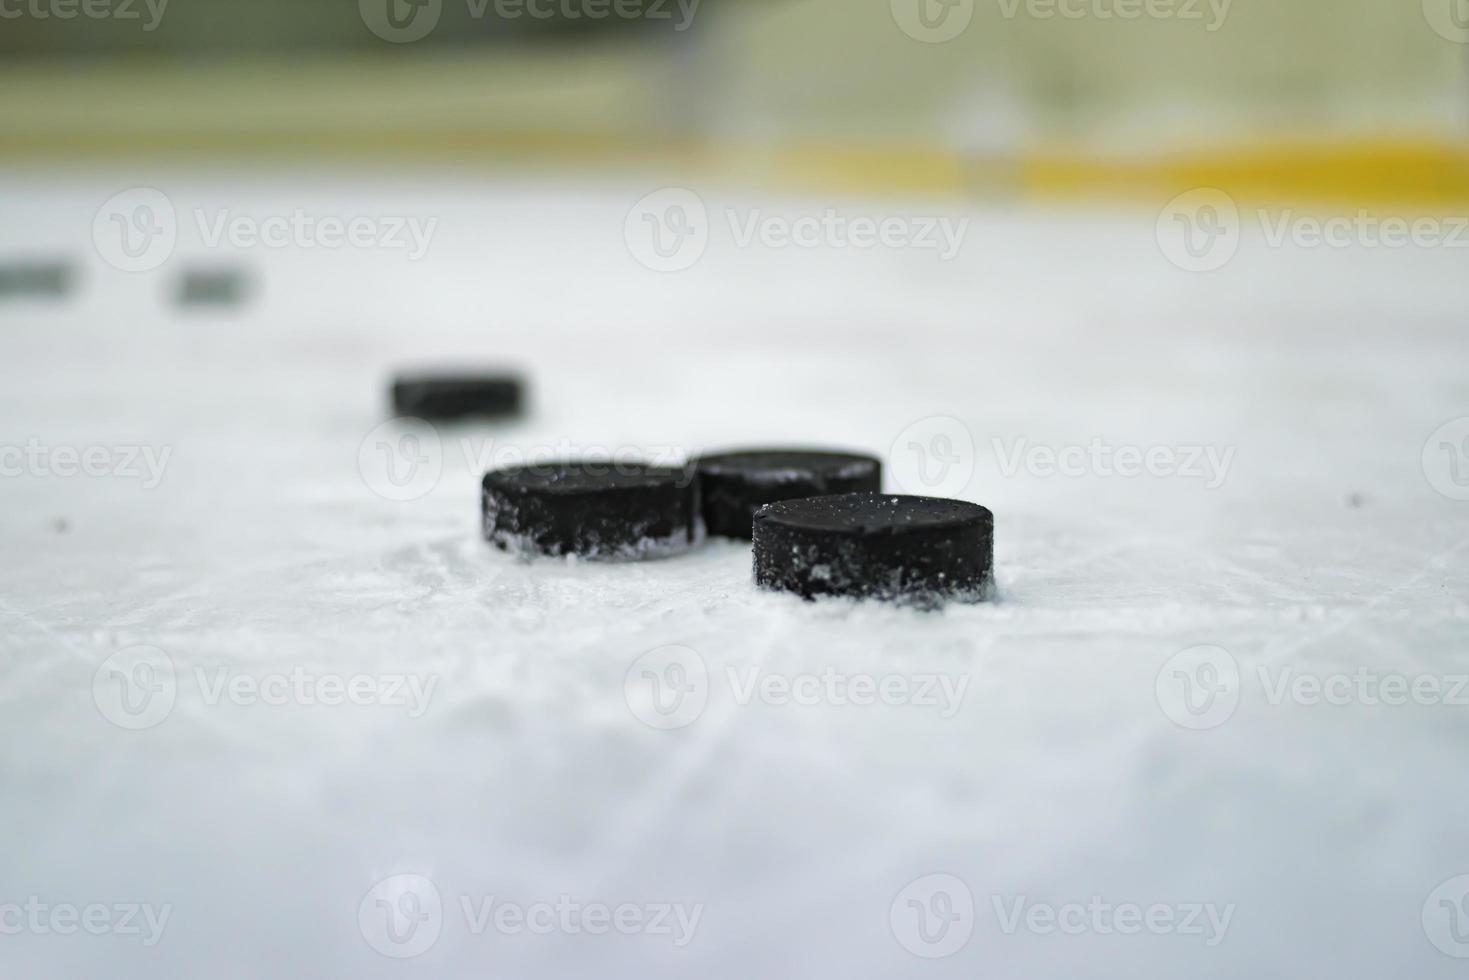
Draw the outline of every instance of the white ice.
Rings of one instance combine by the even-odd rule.
[[[74,300],[0,305],[0,446],[138,448],[137,477],[63,477],[30,469],[0,481],[0,827],[0,975],[17,978],[962,977],[1453,977],[1464,972],[1430,937],[1442,882],[1469,872],[1469,705],[1273,702],[1262,676],[1469,675],[1469,506],[1434,490],[1429,435],[1469,410],[1468,278],[1462,249],[1274,248],[1252,233],[1223,270],[1191,274],[1168,264],[1155,240],[1156,211],[975,207],[957,260],[926,252],[736,248],[723,228],[693,269],[659,274],[636,263],[623,240],[627,210],[655,185],[438,177],[189,179],[142,173],[11,177],[1,188],[0,259],[65,253],[85,265]],[[633,565],[515,561],[477,539],[479,466],[543,450],[665,453],[777,443],[907,452],[900,435],[928,417],[959,419],[976,445],[963,495],[995,511],[1000,602],[936,613],[802,602],[752,590],[748,546],[714,541],[688,557]],[[534,414],[514,426],[439,429],[417,500],[386,499],[376,451],[394,367],[458,360],[524,365],[535,381]],[[201,247],[193,210],[241,214],[412,215],[439,219],[428,252]],[[1225,479],[1005,474],[1000,458],[1016,448],[1086,446],[1096,437],[1111,446],[1233,448]],[[165,189],[184,228],[168,265],[129,275],[103,264],[91,242],[96,207],[139,182]],[[500,903],[699,908],[691,942],[651,929],[629,935],[475,925],[488,898]],[[175,703],[158,725],[130,732],[107,719],[93,685],[106,658],[142,645],[167,654]],[[748,693],[748,681],[827,672],[949,685],[957,704],[793,704]],[[1181,728],[1158,699],[1181,650],[1222,647],[1239,667],[1238,709],[1215,728]],[[1099,902],[1230,911],[1226,931],[1142,930],[1004,928],[1017,904],[1059,909]],[[171,910],[162,934],[63,935],[5,913],[34,899],[48,907],[131,904]],[[413,676],[427,704],[250,703],[250,684]],[[178,311],[169,300],[190,259],[248,265],[259,289],[243,310]],[[671,664],[707,670],[707,706],[683,728],[653,728],[636,688]],[[383,956],[382,915],[414,909],[380,881],[400,875],[418,900],[427,880],[441,899],[414,958]],[[911,918],[956,878],[974,903],[950,922],[953,955],[928,960]],[[705,193],[713,215],[726,206],[900,214],[909,204]],[[140,450],[167,461],[152,487]]]

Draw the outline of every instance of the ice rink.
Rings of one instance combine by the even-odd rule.
[[[0,550],[0,827],[0,973],[17,979],[698,977],[1011,978],[1457,977],[1469,952],[1469,687],[1469,413],[1468,248],[1273,243],[1274,222],[1243,206],[1237,255],[1210,272],[1181,269],[1158,234],[1162,204],[1110,209],[777,196],[699,186],[708,249],[680,272],[646,268],[637,208],[658,178],[583,183],[409,173],[343,180],[324,170],[312,177],[14,174],[1,186],[0,259],[67,257],[81,272],[67,299],[0,299]],[[478,481],[485,465],[572,454],[682,455],[766,443],[866,449],[889,461],[889,489],[940,492],[983,503],[995,512],[998,602],[934,613],[756,593],[748,545],[716,541],[685,557],[633,565],[515,561],[478,537]],[[534,410],[517,423],[433,428],[390,420],[386,389],[394,369],[429,364],[514,364],[532,379]],[[425,248],[205,245],[211,228],[304,213],[434,223]],[[926,214],[966,222],[960,248],[784,246],[742,232],[833,210],[845,217]],[[177,245],[157,269],[121,272],[93,239],[106,200],[137,185],[159,189],[175,211]],[[255,288],[240,307],[181,309],[173,300],[183,268],[245,267]]]

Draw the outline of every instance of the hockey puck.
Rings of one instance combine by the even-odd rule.
[[[243,303],[249,291],[250,285],[249,277],[243,270],[235,268],[190,268],[184,270],[179,281],[176,299],[179,306],[237,306]]]
[[[751,540],[753,515],[761,506],[789,499],[859,492],[880,492],[882,464],[877,458],[864,455],[806,450],[749,450],[700,457],[695,464],[700,486],[704,520],[709,534]]]
[[[395,414],[401,417],[414,417],[432,421],[450,421],[473,418],[504,418],[519,415],[522,409],[523,387],[521,379],[513,374],[446,374],[400,375],[392,385],[392,397]]]
[[[927,606],[941,605],[944,601],[976,602],[990,597],[993,559],[993,516],[987,508],[971,503],[945,499],[865,493],[788,500],[766,506],[756,513],[752,526],[755,583],[762,588],[792,592],[808,599],[823,596],[870,598]]]
[[[11,297],[30,298],[58,298],[66,296],[71,290],[75,274],[73,267],[66,261],[38,261],[21,262],[0,266],[0,299]]]
[[[703,538],[698,502],[698,488],[691,471],[612,461],[572,463],[535,464],[492,471],[483,478],[482,511],[485,538],[502,550],[525,556],[575,556],[603,560],[635,560],[670,556],[685,552]]]

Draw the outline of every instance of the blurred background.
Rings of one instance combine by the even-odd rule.
[[[1468,197],[1469,11],[1464,0],[741,0],[221,0],[5,0],[0,5],[0,150],[7,158],[78,162],[109,158],[404,160],[612,167],[651,160],[790,185],[955,193],[1133,195],[1203,185],[1249,194],[1443,202]]]

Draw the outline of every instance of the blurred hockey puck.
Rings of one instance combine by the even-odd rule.
[[[523,381],[518,375],[510,373],[478,374],[425,373],[398,376],[391,387],[394,413],[400,417],[415,417],[430,421],[450,421],[475,418],[490,419],[514,417],[523,411]]]
[[[61,298],[71,292],[74,279],[74,268],[65,261],[19,261],[11,263],[0,263],[0,298]]]
[[[704,520],[709,533],[746,540],[751,539],[753,515],[761,506],[788,499],[881,490],[882,463],[877,458],[864,455],[812,450],[770,450],[737,451],[700,457],[695,463],[700,485]]]
[[[184,270],[179,280],[175,301],[181,306],[237,306],[244,302],[249,292],[250,282],[246,273],[237,268],[193,268]]]

